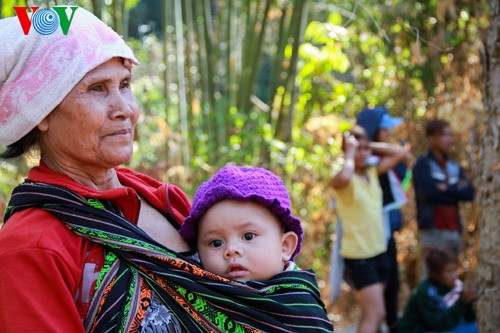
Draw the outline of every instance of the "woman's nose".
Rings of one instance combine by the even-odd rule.
[[[118,117],[129,118],[133,116],[137,107],[135,101],[131,101],[129,96],[125,96],[119,91],[114,91],[111,98],[110,103],[110,109],[112,113],[113,117]]]

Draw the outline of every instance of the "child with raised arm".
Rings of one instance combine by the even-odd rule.
[[[400,284],[397,247],[395,233],[402,228],[403,222],[403,216],[401,207],[407,203],[406,191],[411,179],[411,169],[413,158],[408,145],[404,145],[407,151],[407,155],[402,162],[398,163],[395,167],[384,174],[379,175],[379,180],[383,196],[384,221],[388,238],[387,243],[387,253],[390,264],[389,275],[384,293],[384,298],[386,313],[386,323],[389,329],[389,333],[398,333],[398,304]],[[364,128],[370,140],[378,142],[390,142],[391,132],[403,123],[403,119],[391,116],[385,107],[378,106],[373,108],[367,107],[357,114],[356,121],[358,125]]]
[[[286,189],[280,178],[266,169],[235,166],[225,166],[206,182],[202,183],[195,194],[190,215],[185,221],[180,230],[181,235],[195,246],[198,252],[204,269],[224,277],[244,283],[249,286],[264,286],[263,290],[281,290],[277,295],[281,303],[289,304],[290,314],[279,319],[295,331],[306,332],[332,332],[333,326],[326,316],[326,311],[320,297],[314,272],[310,270],[300,270],[293,261],[296,255],[300,252],[303,232],[299,219],[291,214],[290,200]]]
[[[340,253],[344,260],[346,272],[354,286],[361,310],[357,333],[376,333],[385,316],[384,303],[384,290],[389,272],[389,262],[386,252],[386,235],[384,229],[383,217],[382,190],[379,183],[378,175],[385,173],[393,167],[406,156],[406,150],[402,147],[390,144],[370,141],[364,129],[359,126],[355,126],[349,131],[344,134],[343,148],[345,161],[341,169],[334,177],[331,183],[334,189],[338,215],[342,223],[343,232]],[[373,164],[369,162],[373,151],[383,156]]]

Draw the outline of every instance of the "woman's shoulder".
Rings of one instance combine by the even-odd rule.
[[[48,213],[38,208],[29,208],[13,214],[0,230],[0,289],[0,293],[7,298],[22,300],[22,305],[15,301],[12,308],[1,307],[0,312],[11,315],[27,309],[40,312],[45,319],[56,314],[54,318],[62,316],[57,322],[57,327],[62,327],[62,331],[80,331],[75,329],[81,321],[78,315],[78,311],[74,304],[83,304],[80,300],[87,296],[79,291],[92,290],[89,284],[89,289],[82,289],[85,285],[85,275],[91,284],[95,275],[96,263],[100,263],[103,253],[101,247],[83,239],[64,226],[62,222]],[[30,318],[21,324],[22,327],[30,327],[31,331],[38,330],[46,331],[49,326],[53,329],[56,324],[44,322],[39,318]]]
[[[43,251],[52,252],[53,254],[66,260],[79,261],[81,257],[82,250],[87,246],[87,241],[75,234],[70,230],[58,219],[49,213],[41,209],[35,208],[28,208],[14,214],[3,226],[0,230],[0,256],[11,255],[22,252],[29,251]]]

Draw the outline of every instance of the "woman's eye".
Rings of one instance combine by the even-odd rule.
[[[94,85],[92,86],[91,86],[89,90],[93,91],[100,92],[104,90],[102,85]]]
[[[217,248],[223,245],[223,241],[221,240],[214,240],[210,242],[209,245],[215,248]]]
[[[243,237],[244,240],[251,240],[256,236],[255,234],[251,232],[248,232],[244,234]]]
[[[122,81],[121,88],[123,89],[127,89],[131,87],[130,82],[128,81],[124,81],[123,83]]]

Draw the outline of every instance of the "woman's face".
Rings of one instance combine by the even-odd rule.
[[[63,100],[38,126],[41,132],[40,141],[42,159],[49,159],[70,168],[81,170],[109,169],[128,161],[132,155],[134,128],[138,119],[139,112],[136,99],[131,89],[131,73],[124,65],[120,58],[114,58],[88,72],[82,79]]]

